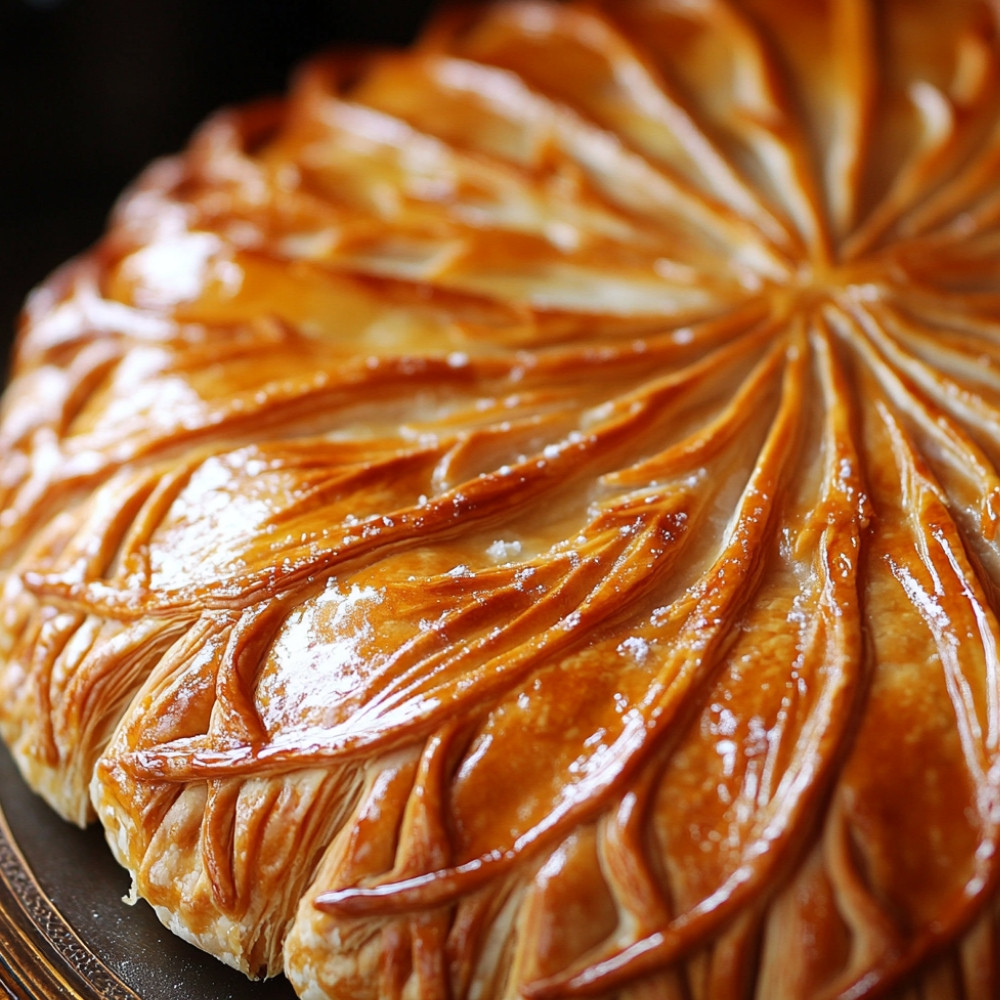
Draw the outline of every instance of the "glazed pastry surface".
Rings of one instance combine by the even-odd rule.
[[[100,244],[42,285],[29,302],[0,423],[0,728],[28,781],[73,822],[101,821],[117,856],[168,927],[252,976],[285,973],[305,1000],[381,998],[699,1000],[994,1000],[999,995],[1000,607],[1000,59],[995,8],[982,1],[623,0],[555,5],[539,1],[466,8],[439,17],[411,51],[315,59],[283,99],[218,114],[179,156],[154,164],[122,199]]]

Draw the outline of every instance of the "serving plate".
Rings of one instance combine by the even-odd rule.
[[[278,979],[256,984],[180,940],[163,928],[145,902],[130,907],[122,898],[128,890],[128,876],[112,858],[99,828],[80,830],[64,822],[26,788],[7,751],[0,746],[0,997],[22,1000],[262,1000],[295,1000],[288,982]]]

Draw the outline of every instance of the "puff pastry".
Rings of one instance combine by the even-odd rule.
[[[1000,993],[997,892],[1000,809],[1000,550],[1000,53],[995,6],[973,0],[640,0],[555,4],[530,0],[442,14],[410,51],[315,59],[282,99],[218,114],[180,155],[153,165],[120,202],[103,240],[31,296],[0,423],[1,727],[27,780],[73,822],[99,819],[136,888],[173,930],[252,976],[286,974],[302,998],[553,998],[994,1000]]]

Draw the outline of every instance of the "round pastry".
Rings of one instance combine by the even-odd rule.
[[[1000,993],[997,892],[1000,809],[1000,478],[1000,46],[992,3],[930,0],[636,0],[559,4],[538,1],[459,9],[439,18],[411,51],[318,59],[298,76],[286,99],[219,114],[180,156],[153,165],[121,202],[102,242],[31,296],[2,413],[2,731],[28,781],[71,821],[99,820],[135,887],[171,929],[253,976],[285,973],[303,998],[775,1000],[994,1000]]]

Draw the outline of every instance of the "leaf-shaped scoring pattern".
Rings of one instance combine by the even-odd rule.
[[[75,821],[98,814],[138,887],[174,929],[248,972],[281,970],[308,997],[709,998],[994,998],[1000,991],[996,897],[1000,804],[997,520],[1000,515],[1000,188],[1000,62],[994,8],[982,1],[610,0],[589,5],[519,2],[452,13],[409,52],[318,60],[300,75],[288,99],[218,116],[180,157],[153,166],[121,204],[103,243],[47,283],[31,300],[3,416],[4,733],[29,779]]]

